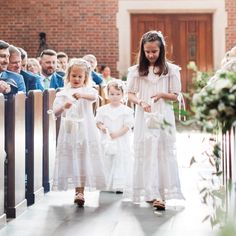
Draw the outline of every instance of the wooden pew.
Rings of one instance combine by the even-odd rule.
[[[56,122],[54,118],[53,120],[53,116],[48,114],[48,110],[52,108],[53,102],[55,98],[56,91],[53,89],[48,89],[43,92],[43,183],[44,191],[46,192],[50,191],[50,190],[52,183],[53,173],[55,161],[56,149]]]
[[[5,148],[7,155],[7,166],[6,170],[7,180],[7,196],[6,207],[7,217],[14,218],[23,212],[24,212],[27,207],[27,202],[25,198],[25,94],[19,92],[17,95],[5,101]]]
[[[4,188],[5,188],[4,183],[5,185],[4,177],[4,173],[5,155],[5,126],[4,122],[5,118],[4,119],[5,114],[4,107],[4,97],[1,93],[0,96],[0,228],[2,228],[6,223],[6,216],[4,208],[4,197],[5,193]]]
[[[38,90],[34,90],[29,92],[26,101],[26,163],[27,185],[26,196],[28,205],[31,205],[44,196],[44,190],[42,186],[43,184],[43,171],[42,167],[43,163],[43,110],[42,106],[43,102],[42,92]]]

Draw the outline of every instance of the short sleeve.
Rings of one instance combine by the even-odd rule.
[[[98,97],[98,90],[94,88],[90,87],[87,87],[88,90],[87,91],[88,93],[95,96],[95,99],[91,101],[93,102],[97,101]]]
[[[133,66],[128,69],[127,82],[127,88],[128,92],[135,93],[137,93],[139,90],[139,79],[138,68],[136,64],[135,66]]]
[[[181,68],[176,65],[171,64],[169,67],[170,68],[169,75],[170,76],[169,81],[170,82],[169,91],[170,93],[174,93],[179,94],[181,91],[181,85],[180,70]]]

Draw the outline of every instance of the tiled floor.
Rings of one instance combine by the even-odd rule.
[[[0,230],[0,236],[68,236],[72,235],[89,236],[185,236],[189,235],[194,236],[212,236],[216,234],[211,228],[209,221],[202,223],[203,218],[209,213],[209,208],[201,203],[199,192],[199,186],[201,186],[201,176],[209,173],[210,167],[204,159],[201,154],[206,149],[207,141],[203,142],[203,136],[198,133],[191,133],[191,135],[185,132],[178,134],[178,157],[180,169],[180,174],[182,185],[182,189],[186,199],[185,201],[167,201],[167,211],[162,213],[156,212],[147,204],[140,205],[135,205],[129,202],[121,202],[121,195],[107,192],[94,192],[90,193],[86,192],[86,204],[84,208],[78,208],[73,203],[73,191],[63,192],[64,193],[51,192],[47,194],[41,201],[30,207],[20,216],[16,219],[10,220],[4,228]],[[189,167],[190,160],[194,154],[198,162],[191,167]]]

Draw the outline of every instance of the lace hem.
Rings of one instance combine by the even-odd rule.
[[[71,178],[73,177],[66,178],[66,177],[64,178],[58,178],[56,181],[54,178],[52,188],[53,191],[65,191],[69,189],[73,189],[77,187],[83,187],[87,188],[92,191],[99,189],[100,190],[105,188],[106,186],[105,180],[104,177],[90,177],[92,178],[84,177],[77,177]]]

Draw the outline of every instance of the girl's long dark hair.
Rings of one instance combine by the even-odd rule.
[[[166,74],[168,73],[168,69],[166,61],[165,48],[165,43],[164,38],[161,32],[159,31],[147,31],[142,37],[140,41],[140,48],[138,56],[138,62],[137,60],[139,74],[140,76],[144,76],[148,75],[149,71],[149,62],[145,55],[144,48],[144,44],[148,42],[152,42],[157,41],[160,46],[160,52],[159,56],[154,65],[154,69],[156,66],[159,69],[156,74],[160,75],[162,74]],[[155,69],[154,72],[155,74]]]

